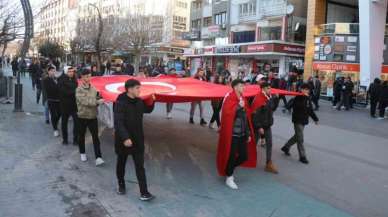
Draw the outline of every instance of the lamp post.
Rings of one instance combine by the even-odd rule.
[[[23,9],[25,24],[25,28],[24,39],[21,51],[20,50],[21,59],[21,63],[24,63],[25,56],[28,51],[30,44],[30,40],[33,36],[33,19],[31,7],[29,0],[20,0]],[[23,98],[22,95],[23,87],[21,83],[20,82],[20,67],[17,73],[17,82],[15,85],[15,97],[14,112],[23,112],[22,106],[22,102]]]

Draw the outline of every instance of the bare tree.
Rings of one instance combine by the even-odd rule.
[[[4,4],[5,0],[0,0],[0,46],[2,47],[1,56],[3,59],[8,43],[16,39],[22,39],[24,36],[24,25],[25,27],[24,19],[22,11],[23,11],[20,4]]]
[[[135,73],[137,73],[139,68],[141,55],[145,52],[150,45],[157,43],[162,41],[163,23],[163,16],[147,15],[136,13],[132,13],[128,15],[127,14],[127,18],[121,21],[119,27],[120,31],[117,35],[115,41],[120,43],[121,47],[129,49],[134,56],[134,63]]]

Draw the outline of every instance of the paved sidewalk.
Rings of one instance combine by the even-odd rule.
[[[339,126],[332,126],[330,120],[322,120],[322,126],[309,126],[306,130],[306,145],[311,164],[307,166],[297,163],[296,150],[292,151],[293,157],[287,158],[280,153],[279,148],[292,133],[289,116],[280,113],[275,117],[274,136],[274,159],[280,170],[280,175],[272,175],[264,172],[261,164],[257,169],[236,169],[236,180],[240,187],[238,191],[232,191],[225,186],[222,178],[217,176],[215,165],[215,153],[218,133],[207,128],[188,124],[188,105],[174,105],[174,119],[165,120],[165,108],[163,104],[158,105],[153,113],[145,116],[146,144],[146,168],[150,191],[158,197],[150,203],[145,203],[138,200],[138,190],[132,160],[127,165],[127,195],[121,196],[116,195],[115,164],[112,130],[101,127],[102,152],[106,165],[97,169],[94,164],[91,140],[87,139],[87,153],[90,160],[84,164],[80,161],[77,147],[60,145],[61,140],[52,136],[51,127],[45,124],[42,113],[42,106],[35,103],[29,79],[24,77],[24,108],[27,113],[12,113],[13,105],[0,105],[0,174],[0,217],[60,217],[64,216],[79,217],[165,216],[226,217],[232,216],[283,217],[346,217],[350,216],[371,217],[386,217],[388,196],[388,170],[387,149],[388,139],[385,134],[372,131],[374,125],[387,128],[387,122],[373,122],[369,119],[362,119],[369,131],[360,126],[354,131],[344,123]],[[318,115],[329,118],[331,113],[327,105]],[[346,120],[351,127],[353,122],[347,117],[341,117],[336,118]],[[355,111],[360,117],[364,118],[362,111]],[[210,109],[205,116],[210,117]]]

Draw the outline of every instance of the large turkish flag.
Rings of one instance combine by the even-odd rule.
[[[155,94],[157,102],[170,102],[174,103],[187,102],[206,100],[220,99],[224,98],[226,94],[232,90],[230,86],[215,84],[201,81],[191,78],[179,78],[166,76],[153,78],[140,78],[123,75],[118,75],[114,76],[91,77],[91,83],[99,92],[102,97],[107,101],[114,102],[120,93],[124,92],[124,84],[128,79],[133,78],[138,80],[142,83],[141,90],[141,98],[145,99],[149,97],[150,95]],[[249,97],[253,97],[260,91],[260,87],[257,85],[247,85],[245,91],[244,96]],[[272,94],[297,95],[299,93],[276,89],[272,89]]]

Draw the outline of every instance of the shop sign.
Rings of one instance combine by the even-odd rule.
[[[240,46],[238,45],[234,45],[236,46],[229,46],[217,47],[216,49],[216,53],[240,53]]]
[[[219,25],[212,25],[214,26],[209,26],[208,29],[208,31],[214,33],[218,33],[220,29]]]
[[[304,54],[305,52],[305,48],[302,46],[293,45],[275,44],[274,49],[275,52],[287,53],[292,54]]]
[[[316,62],[314,63],[313,64],[313,70],[322,70],[341,71],[350,71],[359,72],[360,70],[360,66],[359,64],[355,64],[337,63],[328,63]]]
[[[190,55],[194,54],[194,52],[192,48],[185,48],[184,51],[184,55]]]
[[[209,47],[207,48],[203,48],[203,54],[213,54],[214,52],[214,48],[213,47]]]
[[[200,31],[193,31],[189,32],[185,32],[182,34],[182,38],[185,40],[196,40],[200,39]]]
[[[253,45],[248,45],[247,49],[247,53],[264,52],[271,52],[273,49],[273,44],[257,44]]]

